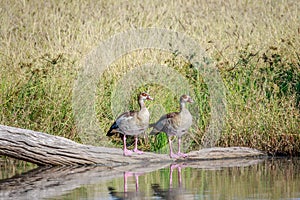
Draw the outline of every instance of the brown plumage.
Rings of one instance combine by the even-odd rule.
[[[170,151],[170,156],[171,158],[182,157],[186,157],[186,154],[181,153],[180,150],[181,137],[186,133],[192,124],[192,116],[189,111],[185,108],[185,104],[188,103],[193,103],[193,101],[191,97],[187,95],[182,95],[180,98],[180,111],[178,112],[174,112],[163,115],[155,124],[151,124],[151,127],[153,127],[153,129],[150,134],[151,135],[155,135],[161,132],[165,132],[167,134],[169,143]],[[178,153],[174,154],[172,149],[171,136],[177,136],[178,138]]]
[[[124,113],[120,115],[112,125],[107,133],[107,136],[111,136],[117,133],[121,133],[123,135],[124,151],[124,156],[131,155],[132,151],[128,150],[126,147],[126,135],[131,135],[135,137],[135,147],[133,151],[140,154],[143,152],[137,149],[137,145],[138,135],[142,133],[148,128],[149,124],[149,120],[150,114],[148,110],[145,105],[144,100],[153,100],[149,94],[143,92],[139,95],[138,100],[140,106],[140,110],[138,111],[129,111]]]

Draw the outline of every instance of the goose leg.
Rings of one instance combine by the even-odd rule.
[[[124,156],[128,156],[132,154],[132,151],[127,149],[126,144],[126,136],[124,133],[123,137],[123,141],[124,151],[123,152]]]
[[[135,147],[133,151],[139,154],[143,154],[143,151],[138,150],[137,147],[138,140],[138,136],[135,136]]]
[[[170,135],[168,138],[170,151],[170,157],[173,158],[178,158],[178,155],[174,154],[172,148],[172,143]]]
[[[183,158],[187,157],[187,154],[181,153],[180,150],[181,143],[181,139],[179,136],[178,141],[178,151],[177,155],[180,157],[185,157]]]

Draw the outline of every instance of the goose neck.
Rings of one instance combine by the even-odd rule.
[[[182,111],[185,107],[185,103],[184,102],[180,102],[180,111]]]
[[[139,103],[140,109],[141,109],[145,108],[145,104],[143,99],[139,99]]]

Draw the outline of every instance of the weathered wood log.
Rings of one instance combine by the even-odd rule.
[[[35,131],[12,127],[0,125],[0,155],[4,155],[18,159],[28,161],[40,165],[52,165],[56,166],[61,165],[100,165],[112,167],[116,166],[135,165],[139,164],[143,165],[147,165],[150,163],[171,163],[175,161],[175,159],[171,159],[168,155],[158,154],[147,152],[141,155],[123,156],[123,153],[121,149],[101,147],[87,145],[83,145],[62,137],[50,135],[45,133]],[[239,147],[235,147],[231,148],[216,148],[204,149],[188,153],[188,158],[183,161],[205,160],[210,159],[235,158],[261,156],[265,155],[264,153],[254,149]],[[177,161],[183,160],[184,159],[178,159]]]
[[[167,155],[163,155],[145,152],[143,155],[123,156],[122,149],[99,147],[87,145],[83,145],[62,137],[50,135],[45,133],[29,130],[0,125],[0,154],[14,158],[31,162],[40,165],[55,165],[53,166],[62,165],[94,165],[94,164],[106,166],[115,166],[146,162],[160,162],[164,161],[169,162],[172,160]]]

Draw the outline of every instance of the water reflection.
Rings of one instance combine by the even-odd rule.
[[[139,186],[138,180],[138,176],[142,174],[143,173],[138,173],[124,172],[124,192],[117,192],[115,188],[111,186],[108,187],[109,193],[114,199],[141,199],[146,196],[146,195],[138,190],[138,184]],[[135,191],[128,191],[128,177],[132,177],[130,176],[134,176],[135,180]]]
[[[166,189],[161,188],[160,183],[159,185],[160,180],[155,180],[159,182],[151,184],[151,189],[152,187],[153,192],[152,196],[161,199],[191,199],[192,196],[188,193],[181,186],[181,169],[187,165],[180,163],[182,164],[171,164],[169,170],[170,170],[169,177],[169,187],[170,188]],[[124,172],[124,191],[118,192],[114,187],[110,186],[108,187],[109,193],[113,199],[145,199],[148,195],[140,191],[139,190],[139,176],[143,174],[143,173]],[[135,190],[129,191],[128,190],[128,178],[131,178],[129,177],[134,177],[135,183]],[[177,170],[178,174],[177,183],[176,187],[173,187],[173,170]]]
[[[154,192],[153,196],[156,197],[158,197],[164,199],[176,200],[188,199],[194,199],[192,194],[191,194],[183,187],[182,186],[181,169],[187,165],[181,164],[171,164],[170,168],[169,181],[169,188],[165,189],[161,188],[160,184],[158,183],[152,184],[151,187],[152,188]],[[177,186],[175,187],[173,187],[173,173],[174,169],[177,169],[177,177],[178,175],[177,182]]]
[[[38,167],[37,166],[37,165],[23,161],[18,160],[10,158],[5,157],[1,158],[0,156],[0,180],[9,178],[15,175],[24,173],[31,170]]]
[[[147,165],[110,168],[98,166],[72,167],[58,167],[54,168],[46,167],[38,168],[25,173],[1,180],[0,183],[0,199],[295,199],[300,198],[300,159],[288,159],[245,159],[223,160],[200,161],[188,163],[178,163],[174,165],[165,164],[165,168],[161,163],[154,165]]]

